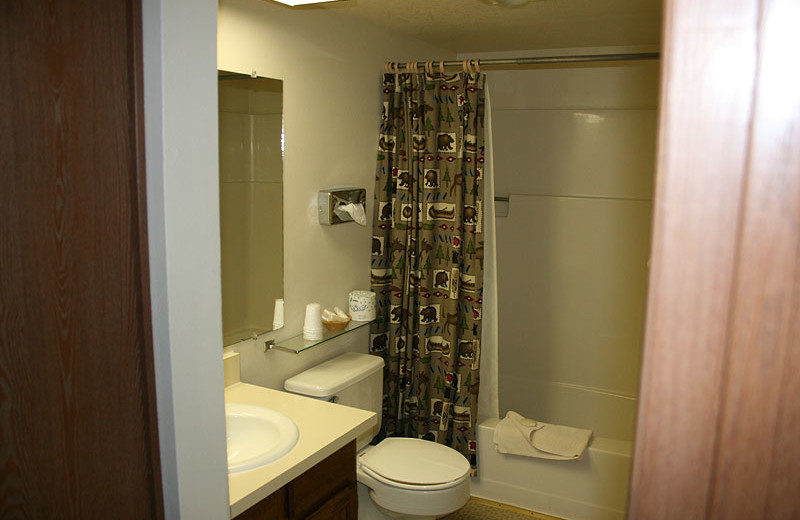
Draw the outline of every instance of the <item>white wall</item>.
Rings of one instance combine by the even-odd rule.
[[[334,305],[346,308],[348,292],[357,289],[368,289],[377,135],[381,102],[380,80],[384,62],[454,57],[451,52],[341,16],[336,10],[292,9],[260,0],[222,0],[219,13],[218,67],[223,70],[246,73],[257,71],[258,75],[284,80],[285,159],[284,164],[284,295],[286,302],[285,328],[254,341],[242,342],[231,348],[241,353],[243,381],[279,389],[285,379],[324,359],[346,350],[366,350],[369,341],[366,330],[299,355],[275,351],[264,353],[262,347],[264,338],[285,338],[301,333],[305,305],[314,300],[331,309]],[[322,226],[318,223],[316,201],[318,190],[334,186],[356,186],[367,188],[367,228],[351,223],[334,226]]]
[[[166,518],[229,518],[221,347],[221,317],[218,203],[216,57],[216,2],[191,0],[143,0],[144,81],[148,216],[152,310],[160,448]]]
[[[498,213],[507,208],[508,216],[496,219],[498,250],[500,412],[512,409],[540,420],[594,429],[596,435],[632,440],[640,368],[652,204],[658,77],[657,60],[619,64],[576,65],[488,72],[492,104],[495,187],[497,196],[511,196],[510,204],[498,204]],[[604,48],[522,52],[513,55],[601,54],[633,50]]]

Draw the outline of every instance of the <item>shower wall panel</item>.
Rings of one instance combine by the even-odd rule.
[[[509,217],[497,219],[498,254],[500,413],[511,409],[539,420],[593,429],[598,436],[632,441],[641,356],[651,220],[658,74],[658,63],[645,62],[621,65],[602,65],[491,72],[491,85],[496,195],[510,195]]]

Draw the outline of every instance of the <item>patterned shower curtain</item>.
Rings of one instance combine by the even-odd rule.
[[[370,350],[386,359],[382,435],[421,438],[452,446],[467,457],[474,469],[476,460],[476,412],[478,399],[483,277],[483,240],[484,74],[399,73],[384,75],[382,120],[380,126],[372,248],[371,285],[377,296],[377,320],[371,327]]]

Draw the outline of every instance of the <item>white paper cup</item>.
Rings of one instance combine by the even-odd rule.
[[[304,329],[303,334],[303,338],[306,340],[321,340],[323,336],[323,329],[318,329],[314,330]]]
[[[319,303],[310,303],[306,306],[306,310],[304,326],[304,337],[306,331],[312,334],[316,331],[319,331],[321,336],[322,326],[323,328],[321,317],[321,307]]]

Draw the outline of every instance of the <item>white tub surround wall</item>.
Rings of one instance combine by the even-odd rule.
[[[497,217],[498,271],[500,330],[500,413],[513,410],[538,420],[594,430],[596,436],[632,440],[640,367],[651,221],[659,62],[651,60],[604,64],[539,67],[488,72],[492,93],[495,194],[510,197],[508,217]],[[506,53],[478,56],[493,57],[657,51],[653,48],[599,48]]]
[[[321,361],[347,351],[367,351],[368,331],[359,331],[299,355],[273,351],[263,353],[263,339],[292,337],[302,331],[305,305],[315,300],[325,307],[346,308],[349,291],[368,288],[372,226],[363,227],[353,223],[322,227],[318,222],[316,201],[319,189],[340,186],[355,186],[367,189],[367,214],[371,219],[381,99],[380,81],[385,61],[451,58],[454,52],[342,16],[331,10],[293,9],[260,0],[223,0],[219,6],[218,69],[248,73],[254,70],[261,76],[283,80],[285,144],[283,195],[284,213],[284,266],[285,328],[261,337],[259,341],[248,340],[231,347],[242,354],[242,380],[270,388],[281,389],[284,380]]]
[[[300,432],[299,440],[289,453],[273,462],[258,468],[229,475],[230,516],[233,517],[243,512],[296,478],[309,469],[375,426],[378,421],[375,413],[243,383],[237,383],[225,389],[225,402],[266,407],[285,414],[294,421]]]
[[[639,376],[651,219],[659,62],[649,61],[596,65],[564,65],[488,72],[491,89],[495,196],[510,196],[510,202],[499,204],[497,222],[500,417],[510,409],[537,420],[594,430],[594,436],[580,461],[548,461],[497,453],[492,441],[496,419],[483,420],[478,429],[478,477],[472,480],[473,495],[573,520],[621,520],[625,518]],[[651,48],[601,48],[482,54],[482,58],[656,51]]]

